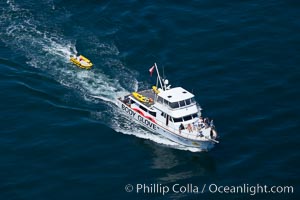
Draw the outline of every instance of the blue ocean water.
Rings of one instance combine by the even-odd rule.
[[[56,0],[2,0],[0,4],[0,124],[0,181],[0,199],[115,199],[119,198],[136,199],[154,198],[189,199],[299,199],[299,141],[300,35],[300,4],[297,0],[207,1],[114,1],[76,0],[72,1]],[[115,98],[139,88],[147,88],[156,81],[149,76],[148,70],[154,62],[158,63],[173,86],[181,86],[193,92],[203,109],[203,115],[213,118],[219,134],[220,143],[209,152],[195,152],[146,131],[126,118],[115,106]],[[212,184],[232,186],[245,184],[254,185],[294,186],[294,194],[212,194],[207,188],[203,194],[188,193],[148,194],[124,191],[125,185],[145,184],[176,185],[192,184],[199,186]],[[89,71],[80,70],[68,62],[71,53],[81,53],[93,61],[95,67]]]

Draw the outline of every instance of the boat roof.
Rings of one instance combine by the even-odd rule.
[[[181,87],[177,87],[162,91],[157,95],[168,101],[172,103],[174,102],[178,102],[184,100],[189,99],[194,97],[194,95]]]

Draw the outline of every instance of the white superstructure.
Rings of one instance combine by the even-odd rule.
[[[119,107],[136,121],[140,124],[153,132],[161,135],[173,141],[186,146],[200,148],[204,150],[208,150],[214,146],[218,141],[216,140],[217,136],[214,126],[207,118],[203,119],[201,115],[201,108],[196,102],[193,94],[181,87],[177,87],[171,88],[168,80],[161,79],[156,63],[152,68],[155,67],[158,76],[156,86],[153,86],[152,89],[134,92],[123,97],[120,97],[118,103]]]

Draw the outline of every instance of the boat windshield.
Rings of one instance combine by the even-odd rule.
[[[195,103],[195,99],[193,98],[189,99],[183,100],[179,102],[174,102],[170,103],[172,102],[169,103],[169,107],[173,109],[186,106],[190,105]]]
[[[158,102],[161,104],[163,104],[167,105],[171,108],[174,109],[187,106],[195,103],[195,99],[193,98],[188,99],[177,102],[170,102],[158,96],[157,101]]]
[[[175,108],[179,108],[179,106],[178,102],[172,102],[174,103],[169,103],[169,107],[174,109]]]

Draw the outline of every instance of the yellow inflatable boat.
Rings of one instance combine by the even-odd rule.
[[[83,69],[91,69],[91,68],[93,65],[90,60],[85,57],[81,55],[79,56],[72,56],[70,57],[70,61],[74,64]]]
[[[139,101],[143,103],[148,103],[149,102],[149,98],[146,97],[136,92],[132,92],[133,97]]]

